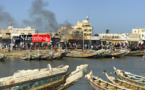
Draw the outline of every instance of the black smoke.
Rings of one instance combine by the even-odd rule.
[[[59,25],[60,27],[63,26],[69,27],[73,25],[71,24],[67,19],[64,23]]]
[[[24,19],[22,20],[22,24],[21,26],[25,27],[28,26],[32,27],[33,28],[37,31],[38,30],[40,32],[57,32],[58,29],[62,26],[69,26],[73,25],[69,23],[67,19],[63,24],[58,24],[55,17],[55,14],[51,11],[45,8],[49,5],[48,2],[43,2],[43,0],[33,0],[31,7],[29,10],[29,19]],[[15,20],[11,15],[11,14],[3,10],[5,9],[0,5],[0,29],[4,29],[8,27],[10,25],[12,25],[10,24],[11,22],[14,24],[12,24],[14,27],[18,27],[19,26],[21,28],[20,25],[18,25],[16,21]]]
[[[16,22],[12,16],[10,15],[12,14],[7,13],[9,12],[4,11],[4,7],[0,6],[0,29],[7,29],[8,26],[12,24],[10,23],[14,23],[11,25],[17,26]]]
[[[30,9],[29,16],[30,20],[23,20],[24,25],[30,26],[34,28],[40,32],[51,32],[49,31],[56,32],[58,30],[59,26],[56,20],[55,15],[54,13],[44,8],[49,5],[48,4],[47,2],[43,2],[43,0],[34,0],[32,3],[32,5]]]

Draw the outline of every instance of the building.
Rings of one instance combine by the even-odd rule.
[[[57,33],[58,33],[61,39],[60,43],[61,42],[68,42],[69,39],[71,39],[71,35],[74,34],[72,32],[74,29],[70,26],[67,27],[63,26],[59,29],[58,29]]]
[[[113,33],[115,34],[111,33],[101,33],[103,34],[99,34],[100,38],[100,39],[104,44],[106,41],[107,44],[116,43],[123,43],[127,41],[128,33],[121,34]]]
[[[138,41],[142,43],[145,42],[145,28],[135,28],[137,29],[132,29],[132,34],[138,35],[140,39]]]
[[[101,43],[99,35],[93,35],[90,37],[91,43],[92,45],[96,44],[94,45],[100,45]]]
[[[91,23],[88,22],[88,20],[84,20],[82,21],[78,21],[76,26],[72,26],[72,28],[76,30],[74,33],[78,33],[79,30],[79,33],[84,33],[84,39],[86,40],[90,40],[91,34],[92,36],[92,31],[93,27],[91,27]]]
[[[0,29],[1,34],[2,38],[1,43],[2,41],[1,45],[2,43],[2,47],[8,47],[8,46],[10,43],[19,45],[20,43],[20,41],[19,36],[22,35],[30,35],[35,34],[35,29],[30,28],[32,27],[18,28],[13,28],[13,26],[8,26],[8,29]]]
[[[86,43],[90,43],[91,35],[92,35],[92,31],[93,27],[91,27],[91,22],[90,24],[88,20],[84,20],[82,21],[78,21],[76,26],[65,26],[67,27],[63,26],[56,32],[61,36],[61,42],[69,42],[73,43],[76,42],[74,43],[78,42],[82,43],[84,37],[84,42]]]

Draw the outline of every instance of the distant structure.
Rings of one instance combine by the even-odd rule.
[[[19,36],[22,35],[30,35],[35,34],[35,29],[30,28],[32,27],[18,28],[13,28],[12,23],[9,23],[12,25],[7,27],[9,28],[7,29],[0,29],[0,34],[1,38],[0,36],[1,40],[1,44],[3,44],[0,46],[7,46],[12,43],[15,44],[20,44]]]
[[[116,44],[120,43],[121,44],[122,43],[123,44],[127,43],[125,44],[135,44],[136,45],[145,43],[145,28],[134,28],[136,29],[132,29],[132,33],[120,33],[122,34],[116,33],[108,33],[108,29],[107,28],[106,33],[103,33],[99,34],[100,40],[101,42],[105,42],[105,44]]]
[[[93,27],[91,27],[91,23],[88,22],[89,18],[87,15],[86,20],[78,21],[76,26],[72,26],[66,27],[68,26],[63,26],[59,29],[58,29],[57,33],[61,36],[61,42],[73,42],[71,43],[76,42],[82,42],[83,38],[83,33],[84,35],[84,37],[85,43],[89,43],[90,38],[92,34],[92,31]]]
[[[107,28],[106,33],[109,33],[111,31],[108,29]]]
[[[86,19],[89,20],[89,16],[86,16]]]

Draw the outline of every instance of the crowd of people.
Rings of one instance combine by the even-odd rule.
[[[113,47],[114,48],[122,48],[126,47],[129,48],[133,47],[134,49],[138,49],[142,50],[144,45],[145,44],[137,43],[128,43],[130,44],[126,43],[127,44],[119,43],[114,43],[106,44],[108,43],[102,44],[104,43],[100,44],[87,44],[85,43],[83,47],[82,43],[58,43],[60,42],[54,43],[49,43],[51,42],[45,43],[32,43],[34,42],[29,43],[25,43],[21,42],[18,46],[18,44],[4,44],[2,45],[2,49],[7,48],[9,52],[10,51],[12,47],[12,50],[28,50],[43,49],[56,49],[60,47],[63,49],[84,49],[82,48],[86,49],[90,50],[90,49],[94,50],[98,50],[103,48],[104,49],[108,49]]]

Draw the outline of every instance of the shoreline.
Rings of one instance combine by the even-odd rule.
[[[40,51],[36,50],[31,50],[33,51],[27,50],[11,50],[11,51],[7,53],[7,58],[11,57],[15,57],[19,58],[20,56],[20,55],[25,54],[29,53],[27,54],[32,54],[32,53],[36,54],[44,52],[48,52],[52,50],[38,50]],[[0,51],[0,53],[4,53],[4,51]]]

